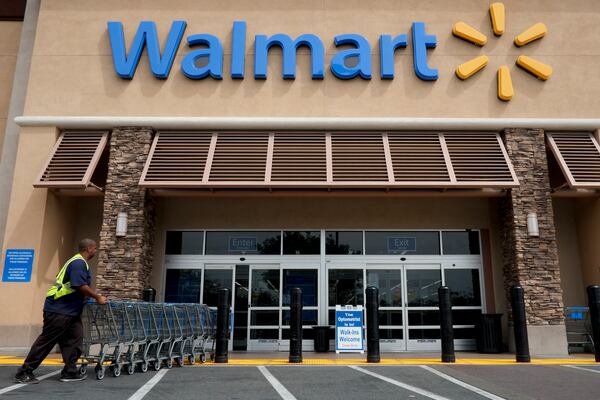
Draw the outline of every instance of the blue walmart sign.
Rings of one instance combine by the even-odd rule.
[[[142,52],[145,46],[151,70],[154,76],[160,79],[166,79],[169,75],[187,25],[185,21],[173,21],[165,43],[161,46],[154,21],[143,21],[139,25],[128,52],[126,48],[122,22],[108,22],[108,29],[115,71],[122,79],[132,79],[139,63]],[[270,48],[276,46],[282,48],[283,60],[283,79],[296,79],[296,50],[303,45],[311,50],[311,74],[313,80],[324,79],[325,61],[325,53],[322,39],[313,34],[303,34],[294,39],[285,34],[280,33],[269,37],[265,35],[256,35],[254,45],[254,79],[267,79],[268,52]],[[208,34],[194,34],[187,37],[187,45],[191,48],[203,46],[188,53],[182,61],[180,67],[183,74],[190,79],[203,79],[208,77],[219,80],[223,78],[223,64],[224,56],[222,43],[216,36]],[[371,47],[366,38],[357,34],[342,34],[334,37],[335,46],[351,46],[352,48],[338,51],[331,60],[330,67],[332,74],[340,79],[352,79],[358,77],[367,80],[372,79]],[[422,80],[433,81],[438,79],[438,70],[428,66],[427,49],[436,47],[437,41],[435,35],[427,35],[424,22],[413,22],[412,27],[412,47],[415,74]],[[395,36],[381,34],[379,39],[380,55],[380,69],[381,79],[394,79],[394,54],[397,49],[407,48],[408,43],[406,33]],[[246,35],[247,27],[245,21],[234,21],[232,32],[231,79],[244,79],[246,56]]]

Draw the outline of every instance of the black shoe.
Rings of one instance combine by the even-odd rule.
[[[22,384],[35,384],[39,383],[39,381],[34,375],[32,372],[20,371],[15,375],[15,382]]]
[[[62,382],[66,382],[81,381],[86,379],[88,375],[82,375],[80,372],[73,374],[65,374],[61,375],[60,381]]]

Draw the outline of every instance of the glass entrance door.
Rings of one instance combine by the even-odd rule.
[[[441,266],[433,264],[431,265],[404,265],[405,283],[405,311],[407,350],[411,351],[420,350],[435,350],[440,348],[440,323],[438,289],[442,284]]]
[[[218,293],[220,289],[225,288],[230,289],[230,295],[229,302],[232,310],[235,310],[234,283],[234,265],[209,265],[207,264],[204,269],[203,274],[203,281],[201,298],[201,303],[206,305],[215,310],[218,305]],[[230,329],[229,348],[231,351],[233,340],[233,330]],[[230,318],[234,318],[233,313]]]
[[[301,288],[303,293],[303,349],[310,351],[313,345],[312,326],[317,325],[319,313],[318,306],[318,268],[301,267],[287,268],[282,268],[278,265],[251,265],[250,270],[249,286],[250,295],[248,312],[250,316],[250,322],[248,328],[248,350],[274,351],[279,350],[285,351],[289,350],[291,290],[296,287]]]
[[[281,310],[282,316],[282,322],[281,339],[279,345],[279,351],[289,351],[291,292],[293,288],[298,288],[302,289],[303,308],[303,349],[306,351],[311,351],[314,345],[313,338],[314,340],[312,326],[318,325],[319,318],[318,301],[319,297],[318,284],[318,268],[282,268],[282,306]]]
[[[280,311],[281,307],[281,292],[280,288],[281,276],[281,271],[278,265],[255,265],[250,267],[250,298],[249,307],[250,323],[248,329],[248,350],[276,350],[278,346],[280,335],[281,315]]]
[[[413,265],[395,264],[368,264],[366,270],[367,287],[372,286],[379,288],[379,323],[380,347],[382,351],[435,350],[439,348],[440,344],[438,297],[437,288],[442,285],[441,266],[434,264],[417,264]]]
[[[380,265],[378,266],[369,266],[366,272],[367,280],[367,286],[373,286],[379,288],[379,323],[380,349],[383,351],[402,351],[406,349],[406,342],[405,344],[406,333],[404,325],[404,309],[403,305],[404,301],[403,295],[405,291],[404,284],[403,270],[401,266]]]

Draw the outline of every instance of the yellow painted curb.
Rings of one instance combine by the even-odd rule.
[[[455,365],[522,365],[525,363],[518,363],[513,359],[457,359]],[[378,365],[435,365],[446,364],[437,359],[383,359]],[[292,365],[287,360],[281,359],[245,359],[243,360],[229,360],[228,364],[233,365]],[[370,364],[363,360],[339,360],[317,359],[306,359],[299,365],[357,365]],[[595,364],[594,359],[537,359],[528,364],[537,365],[550,365],[573,364]]]
[[[208,362],[204,364],[195,364],[194,366],[228,365],[241,366],[272,365],[330,365],[334,366],[361,365],[367,365],[366,360],[360,359],[345,360],[337,359],[305,359],[302,363],[296,364],[291,364],[285,359],[234,359],[225,364],[216,364],[213,362]],[[507,365],[587,365],[600,365],[600,363],[595,363],[594,359],[535,359],[528,363],[518,363],[513,359],[488,359],[462,358],[455,361],[454,365],[486,365],[490,366]],[[444,365],[439,359],[415,359],[382,359],[378,365]],[[0,365],[21,365],[24,360],[15,358],[1,358]],[[52,366],[59,365],[63,365],[62,360],[53,359],[43,361],[42,365]]]

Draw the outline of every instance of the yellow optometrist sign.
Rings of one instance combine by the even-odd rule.
[[[521,55],[516,59],[516,64],[540,79],[545,80],[549,79],[552,73],[552,67],[528,56]],[[479,46],[484,46],[487,42],[487,36],[464,22],[460,21],[455,24],[452,31],[455,36]],[[509,101],[514,95],[514,91],[508,66],[503,65],[498,68],[497,76],[498,82],[498,97],[504,101]],[[455,72],[458,78],[463,80],[467,79],[485,67],[489,60],[487,56],[483,55],[472,59],[458,66]],[[521,47],[545,36],[547,29],[543,23],[537,23],[520,34],[515,38],[514,42],[517,47]],[[494,35],[501,36],[505,31],[505,11],[504,4],[500,3],[494,3],[490,5],[490,14]]]

